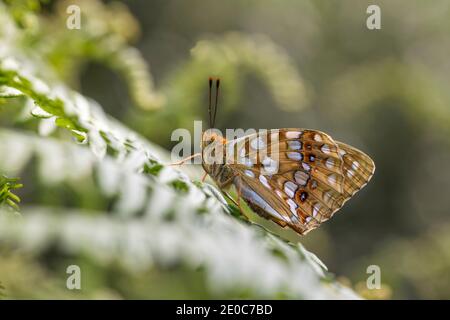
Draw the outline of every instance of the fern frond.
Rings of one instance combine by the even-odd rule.
[[[11,191],[17,189],[24,186],[18,182],[19,178],[9,178],[0,174],[0,206],[5,205],[14,210],[17,211],[19,210],[19,206],[20,198]]]

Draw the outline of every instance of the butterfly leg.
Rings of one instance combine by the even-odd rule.
[[[245,212],[241,206],[241,201],[240,201],[241,199],[240,194],[237,199],[238,199],[237,204],[238,207],[241,213],[245,218],[246,220],[250,221],[249,217],[248,216]]]
[[[250,220],[248,216],[245,213],[241,206],[240,197],[240,195],[238,195],[237,201],[230,196],[227,192],[223,192],[228,199],[233,202],[234,206],[235,205],[239,208],[241,215],[245,217],[247,219],[245,220]]]
[[[198,156],[201,156],[201,153],[197,153],[195,154],[190,156],[180,160],[180,161],[169,164],[169,166],[174,166],[183,165],[185,162]]]
[[[239,207],[239,205],[231,196],[231,195],[226,192],[223,192],[226,197],[232,202],[233,202],[233,204]]]
[[[249,219],[249,218],[245,213],[241,206],[241,191],[239,187],[238,189],[238,195],[237,202],[238,202],[237,204],[241,212],[246,218],[248,221]]]
[[[241,203],[241,189],[240,185],[239,185],[236,190],[237,190],[237,205],[241,213],[246,219],[246,220],[250,220],[249,218],[242,208]]]

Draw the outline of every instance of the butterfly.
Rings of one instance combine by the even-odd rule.
[[[220,189],[229,197],[227,190],[233,185],[237,192],[239,208],[241,198],[259,215],[274,222],[283,227],[289,227],[301,235],[304,235],[332,217],[349,199],[369,182],[375,171],[374,161],[363,152],[349,145],[335,140],[327,134],[318,130],[295,128],[285,128],[281,129],[264,130],[228,141],[212,129],[202,133],[202,165],[205,171],[215,182]],[[213,128],[217,110],[217,103],[220,80],[216,79],[216,91],[214,111],[211,107],[211,95],[213,79],[209,78],[209,113],[210,127]]]

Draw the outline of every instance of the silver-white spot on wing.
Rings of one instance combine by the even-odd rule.
[[[311,166],[309,164],[302,162],[302,166],[304,170],[309,172],[311,170]]]
[[[260,175],[259,178],[260,182],[266,187],[269,189],[271,189],[271,187],[268,182],[267,178],[263,175]]]
[[[300,131],[287,131],[285,134],[286,138],[289,139],[298,139],[300,136],[302,132]]]
[[[292,215],[290,218],[291,220],[294,224],[298,224],[299,222],[299,220],[297,216],[296,215]]]
[[[269,157],[266,157],[262,162],[263,166],[264,174],[272,175],[277,173],[279,168],[278,161],[276,161]]]
[[[329,158],[327,159],[325,164],[328,169],[333,169],[335,163],[333,158]]]
[[[287,195],[291,198],[293,198],[298,187],[296,184],[290,181],[286,181],[284,185],[284,190]]]
[[[347,177],[352,178],[355,174],[356,173],[352,170],[350,169],[348,170],[347,171]]]
[[[325,144],[321,147],[321,151],[326,154],[329,154],[331,152],[330,147],[326,144]]]
[[[335,185],[336,185],[337,181],[337,178],[335,174],[330,174],[327,179],[330,184]]]
[[[306,173],[302,171],[296,171],[294,175],[294,178],[297,183],[302,186],[305,186],[309,178],[309,175]]]
[[[258,137],[254,139],[253,139],[250,143],[251,148],[255,150],[259,150],[264,148],[266,147],[266,143],[262,137]]]
[[[302,154],[298,152],[288,152],[287,155],[288,158],[292,160],[296,160],[298,161],[302,160]]]
[[[239,152],[239,156],[242,158],[246,156],[246,150],[245,145],[242,145]]]
[[[254,172],[250,170],[246,170],[244,171],[245,175],[247,175],[249,177],[254,178],[255,176]]]
[[[292,199],[288,199],[287,202],[290,208],[291,213],[296,216],[297,216],[297,214],[296,210],[298,207],[298,206]]]
[[[289,149],[294,150],[300,150],[302,147],[302,145],[300,141],[288,141],[287,144],[288,142]]]
[[[275,217],[284,221],[288,222],[285,217],[280,214],[272,207],[260,196],[245,184],[243,183],[242,182],[240,178],[236,178],[234,181],[236,186],[238,190],[240,190],[242,196],[249,202],[257,206],[262,209],[269,214]]]
[[[324,201],[328,203],[329,202],[331,198],[331,194],[327,191],[323,193],[323,197]]]
[[[320,210],[321,206],[321,204],[320,203],[316,203],[315,205],[314,203],[313,209],[313,213],[312,211],[313,217],[317,217],[316,216]]]

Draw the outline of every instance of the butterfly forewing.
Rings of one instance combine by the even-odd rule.
[[[227,152],[234,151],[233,158],[234,162],[227,164],[236,174],[234,184],[240,196],[259,214],[283,226],[287,225],[299,233],[304,234],[319,226],[321,222],[328,220],[345,202],[369,181],[374,172],[374,163],[369,157],[360,151],[348,145],[335,141],[328,135],[320,131],[305,129],[275,129],[265,131],[228,142]]]

